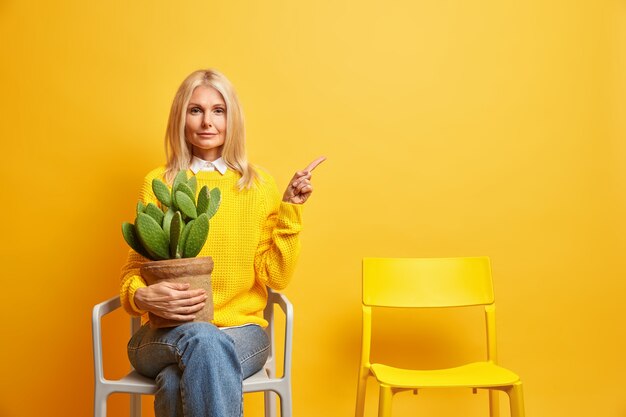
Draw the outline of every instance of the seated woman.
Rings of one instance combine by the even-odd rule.
[[[187,416],[240,417],[242,413],[242,381],[262,368],[268,356],[269,344],[264,328],[267,324],[262,315],[267,299],[267,287],[279,290],[287,285],[292,275],[300,249],[299,234],[301,227],[302,205],[312,194],[311,171],[326,158],[318,158],[304,170],[296,172],[281,198],[274,180],[269,174],[249,164],[246,157],[243,117],[235,91],[226,77],[215,70],[200,70],[192,73],[181,84],[172,103],[166,135],[166,165],[147,173],[140,192],[141,202],[159,204],[151,188],[153,178],[159,178],[170,184],[181,169],[196,177],[198,189],[205,185],[221,189],[222,201],[218,213],[212,218],[209,238],[198,256],[212,256],[215,263],[212,279],[213,288],[214,318],[212,322],[191,322],[210,295],[203,290],[190,290],[188,284],[159,283],[147,286],[140,274],[140,266],[148,260],[132,250],[122,270],[120,297],[125,310],[132,315],[142,315],[149,312],[159,317],[180,321],[180,326],[154,329],[147,323],[129,340],[128,353],[131,364],[141,374],[156,379],[158,388],[154,403],[156,417]]]

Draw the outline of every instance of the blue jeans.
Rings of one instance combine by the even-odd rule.
[[[252,324],[240,327],[220,329],[210,323],[191,322],[173,328],[153,329],[147,324],[134,334],[128,344],[128,354],[130,362],[137,371],[145,376],[156,379],[158,389],[155,395],[155,417],[242,417],[242,381],[262,368],[266,361],[269,353],[269,341],[265,332],[260,326]]]

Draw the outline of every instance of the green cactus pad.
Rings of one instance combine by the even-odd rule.
[[[209,206],[206,212],[209,219],[211,219],[216,213],[221,203],[221,192],[219,188],[213,188],[210,192]]]
[[[149,257],[147,253],[143,247],[137,235],[136,230],[134,224],[129,223],[125,221],[122,226],[122,230],[123,236],[128,245],[134,250],[141,255],[147,258]]]
[[[139,239],[149,255],[150,255],[150,259],[156,260],[169,259],[169,238],[153,217],[145,213],[140,213],[137,218],[136,223],[136,229]]]
[[[173,217],[176,212],[170,208],[169,207],[164,216],[162,224],[162,228],[168,236],[170,233],[170,225]]]
[[[149,203],[146,207],[145,212],[147,214],[154,218],[156,222],[160,225],[162,225],[163,224],[164,214],[162,210],[154,204],[153,203]]]
[[[136,213],[137,217],[140,213],[144,213],[145,211],[145,206],[142,201],[138,201],[136,208]]]
[[[172,204],[170,190],[164,182],[159,179],[155,178],[152,182],[152,189],[155,195],[160,202],[165,206],[170,207]]]
[[[197,205],[197,214],[199,215],[206,212],[208,210],[210,197],[208,186],[204,185],[201,189],[198,196]]]
[[[185,258],[190,257],[195,257],[201,250],[207,239],[209,231],[209,220],[207,214],[203,213],[193,222],[183,248],[182,256]]]
[[[197,189],[197,180],[196,176],[191,176],[193,177],[189,178],[186,184],[191,189],[193,197],[194,196],[195,196]]]
[[[197,215],[196,208],[194,201],[186,194],[182,191],[178,191],[175,193],[176,197],[176,201],[179,207],[183,214],[190,218],[194,219],[198,217]]]
[[[175,197],[175,193],[172,189],[171,200],[172,205],[169,207],[171,208],[175,211],[176,211],[180,210],[177,202]]]
[[[182,216],[181,216],[180,212],[176,212],[171,221],[170,230],[170,249],[170,258],[175,258],[180,257],[178,251],[178,246],[183,226]]]
[[[186,224],[182,230],[182,233],[180,237],[177,249],[177,256],[178,258],[182,257],[183,249],[185,245],[187,238],[192,227],[195,222],[195,220],[191,220]]]
[[[196,200],[194,191],[186,184],[180,183],[176,188],[176,192],[181,191],[183,192],[195,203]]]
[[[182,170],[176,175],[172,185],[172,190],[176,191],[179,184],[183,183],[186,184],[187,180],[187,176],[186,171]]]

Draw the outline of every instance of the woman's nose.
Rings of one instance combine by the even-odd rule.
[[[209,114],[206,114],[203,118],[203,126],[210,126],[212,125],[211,118]]]

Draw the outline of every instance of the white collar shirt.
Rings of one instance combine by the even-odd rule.
[[[194,174],[196,174],[201,171],[217,171],[224,175],[228,168],[225,162],[222,157],[219,158],[214,161],[206,161],[199,158],[194,155],[191,162],[190,168]]]

